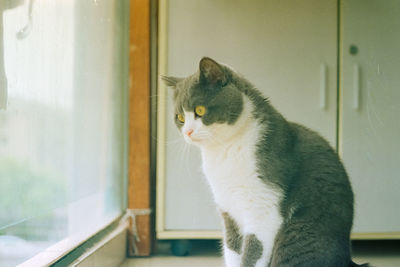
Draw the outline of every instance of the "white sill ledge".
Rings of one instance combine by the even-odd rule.
[[[106,223],[95,231],[90,233],[82,233],[67,238],[59,242],[19,265],[17,266],[22,267],[49,266],[55,263],[79,246],[94,236],[114,222],[116,222],[115,218]],[[80,263],[86,262],[95,252],[106,247],[108,243],[114,240],[118,237],[120,241],[123,240],[122,247],[121,246],[121,242],[117,242],[122,254],[121,263],[126,256],[126,231],[128,227],[128,219],[120,222],[118,226],[109,233],[104,236],[101,240],[87,250],[86,252],[73,262],[72,266],[80,266]],[[116,248],[112,247],[113,251]],[[106,266],[112,266],[111,264]]]

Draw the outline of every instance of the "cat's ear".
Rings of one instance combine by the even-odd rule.
[[[206,57],[205,57],[200,60],[199,66],[200,72],[200,82],[206,84],[222,86],[226,84],[227,79],[226,74],[222,66],[220,65],[215,61],[210,58]]]
[[[182,80],[182,78],[172,77],[173,76],[168,76],[160,75],[161,79],[165,84],[167,86],[171,87],[175,87],[178,82]]]

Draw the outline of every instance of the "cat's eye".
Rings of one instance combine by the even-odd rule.
[[[204,116],[206,112],[206,108],[204,106],[200,105],[198,106],[196,106],[195,109],[195,114],[200,117]]]
[[[186,122],[185,121],[185,119],[183,115],[181,114],[177,114],[177,118],[179,122],[180,121],[182,123]]]

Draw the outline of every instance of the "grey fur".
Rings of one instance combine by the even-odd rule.
[[[288,122],[251,83],[227,67],[223,66],[208,58],[204,58],[200,63],[200,71],[182,80],[176,81],[174,97],[176,114],[181,113],[182,109],[193,110],[196,105],[203,105],[207,107],[207,113],[202,119],[204,124],[221,123],[234,124],[242,112],[243,106],[243,96],[248,96],[254,107],[253,117],[262,125],[266,125],[265,130],[258,141],[256,155],[258,176],[268,186],[277,188],[285,194],[280,205],[280,211],[284,221],[276,237],[272,255],[270,261],[270,266],[348,266],[351,262],[349,237],[353,219],[353,194],[350,183],[345,170],[336,153],[323,138],[316,133],[302,126],[295,123]],[[245,255],[250,253],[245,246],[243,251]],[[177,126],[182,127],[177,120]]]
[[[223,212],[222,214],[224,221],[224,230],[225,234],[224,243],[225,241],[227,247],[233,251],[234,251],[239,254],[241,254],[242,245],[243,241],[243,237],[237,224],[233,218],[226,212]]]
[[[263,253],[263,246],[261,242],[257,238],[255,234],[249,234],[251,235],[246,235],[244,242],[244,250],[241,261],[241,267],[254,267],[259,259],[260,259]]]

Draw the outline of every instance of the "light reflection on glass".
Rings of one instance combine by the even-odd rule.
[[[121,183],[123,172],[123,119],[123,99],[121,72],[123,55],[120,50],[123,34],[117,1],[96,1],[95,7],[92,1],[52,0],[25,0],[10,8],[0,4],[3,18],[0,22],[3,30],[4,69],[8,84],[7,110],[0,110],[0,266],[14,266],[68,236],[93,229],[118,216],[123,208]],[[22,38],[18,38],[18,32],[29,24],[30,28]],[[29,6],[32,2],[32,22],[29,17]]]

